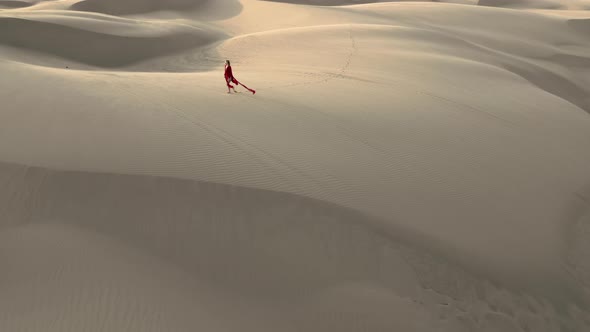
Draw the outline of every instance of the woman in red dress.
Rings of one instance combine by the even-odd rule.
[[[225,70],[224,75],[228,89],[228,93],[231,93],[231,89],[234,89],[234,92],[237,92],[234,87],[231,83],[242,85],[246,89],[254,94],[256,93],[256,91],[247,87],[235,79],[233,75],[231,64],[229,60],[226,60],[225,65]]]
[[[229,60],[226,60],[225,67],[225,71],[224,75],[227,85],[228,89],[228,93],[231,93],[231,89],[234,89],[234,92],[236,92],[235,88],[231,83],[239,84],[238,83],[238,82],[233,76],[233,74],[231,64]]]

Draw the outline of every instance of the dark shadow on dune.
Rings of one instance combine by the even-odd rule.
[[[389,2],[386,0],[380,0],[382,1],[376,0],[263,0],[261,1],[276,2],[288,3],[295,4],[309,5],[324,6],[338,6],[360,4],[364,4],[382,2]],[[430,0],[423,0],[428,2]]]
[[[15,18],[0,18],[0,45],[5,45],[53,55],[70,60],[94,66],[113,68],[129,65],[155,57],[172,54],[210,44],[225,37],[219,32],[215,31],[199,31],[195,33],[178,33],[164,36],[144,37],[132,37],[106,34],[73,28],[52,23],[41,22]]]
[[[590,20],[589,18],[586,18],[582,19],[572,19],[568,20],[568,25],[577,32],[582,34],[582,35],[587,37],[587,38],[590,43]]]
[[[274,2],[278,2],[296,4],[306,5],[325,6],[342,6],[360,4],[365,4],[387,2],[404,2],[408,0],[364,0],[262,0],[260,1]],[[440,0],[420,0],[426,2],[432,2],[436,3],[443,2]]]
[[[110,0],[83,0],[83,1],[73,4],[70,8],[74,10],[96,12],[113,15],[131,15],[163,10],[192,10],[202,5],[206,0],[171,0],[167,1],[149,0],[132,0],[128,1]]]
[[[23,8],[32,6],[34,4],[28,2],[20,1],[14,0],[16,1],[8,0],[0,0],[0,8]]]
[[[161,177],[62,171],[0,163],[0,230],[33,223],[60,223],[104,234],[172,263],[200,279],[237,292],[273,297],[285,295],[291,296],[341,283],[361,281],[374,283],[389,288],[396,288],[396,265],[391,263],[392,255],[414,255],[412,268],[435,272],[440,268],[463,278],[478,276],[487,281],[492,275],[483,267],[469,266],[469,273],[462,269],[462,257],[469,256],[436,239],[389,221],[380,220],[351,209],[323,201],[286,193],[221,184]],[[525,285],[505,285],[538,292],[558,302],[584,301],[569,284],[553,280],[526,280]],[[437,275],[434,282],[438,282],[450,276]]]
[[[291,194],[205,182],[159,177],[60,171],[0,163],[0,230],[32,223],[58,223],[101,233],[174,263],[187,272],[201,279],[235,291],[272,296],[328,286],[338,281],[371,280],[386,285],[388,277],[379,271],[385,263],[379,253],[389,247],[393,250],[396,246],[385,231],[376,228],[377,222],[364,214],[329,203]]]
[[[535,2],[525,2],[517,0],[479,0],[478,5],[483,6],[495,7],[518,8],[525,8],[530,9],[530,4]],[[533,6],[536,9],[557,9],[561,6],[558,4],[545,3],[540,1]]]
[[[482,6],[494,6],[501,7],[505,6],[510,5],[515,1],[513,0],[479,0],[477,4],[477,5]]]
[[[562,99],[567,101],[590,114],[590,99],[588,90],[553,72],[545,69],[539,65],[531,63],[521,63],[519,66],[509,62],[506,62],[500,65],[507,70],[516,74],[541,89]],[[571,59],[566,55],[556,55],[552,59]],[[581,60],[576,58],[576,62]],[[586,61],[589,59],[585,59],[581,61]]]
[[[236,0],[168,0],[164,1],[160,0],[84,0],[72,5],[69,9],[80,11],[96,12],[113,15],[126,15],[143,14],[152,12],[163,11],[194,12],[198,15],[202,11],[208,11],[207,15],[215,19],[220,19],[232,17],[240,13],[242,9],[241,3]]]
[[[544,66],[540,61],[549,61],[553,64],[557,64],[568,70],[574,71],[578,68],[587,68],[590,64],[590,56],[564,53],[558,53],[542,57],[535,57],[529,56],[529,59],[522,57],[517,53],[512,53],[480,42],[467,39],[445,31],[434,25],[423,24],[426,28],[432,32],[461,44],[479,52],[482,56],[475,57],[471,60],[499,67],[519,76],[535,86],[578,107],[590,114],[590,92],[587,86],[581,85],[549,67]],[[589,21],[583,20],[570,20],[572,21],[578,21],[576,29],[586,29]]]
[[[576,281],[583,285],[586,289],[590,289],[590,260],[587,259],[590,257],[590,244],[587,237],[590,232],[590,184],[583,186],[574,193],[567,209],[569,213],[568,218],[571,222],[565,225],[563,230],[566,246],[564,264],[569,272]]]
[[[196,18],[203,21],[211,21],[228,19],[235,16],[239,15],[243,9],[243,5],[237,0],[208,0],[205,4],[200,7],[195,11],[188,13],[189,16]]]

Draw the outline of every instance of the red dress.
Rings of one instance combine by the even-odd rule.
[[[230,88],[232,87],[230,83],[234,82],[232,83],[238,84],[238,82],[233,76],[231,65],[226,65],[225,70],[224,76],[227,84]]]

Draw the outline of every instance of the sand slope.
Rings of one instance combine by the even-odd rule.
[[[100,67],[118,67],[127,65],[151,58],[195,48],[206,45],[223,38],[223,33],[202,25],[191,25],[179,23],[149,22],[120,19],[112,19],[107,16],[91,14],[81,15],[63,14],[59,12],[43,11],[40,15],[35,12],[15,15],[0,16],[0,42],[4,45],[37,52],[46,53],[77,62]]]
[[[0,8],[19,8],[31,6],[31,3],[23,1],[18,1],[6,0],[2,0],[4,1],[0,1]]]
[[[214,6],[223,6],[225,11],[228,13],[234,12],[236,7],[240,7],[237,0],[170,0],[166,1],[148,0],[135,0],[122,2],[114,0],[84,0],[73,3],[70,8],[74,10],[93,12],[97,12],[115,15],[126,15],[139,14],[160,11],[196,12],[206,10]]]
[[[515,0],[479,0],[478,4],[484,6],[492,6],[509,8],[530,9],[563,9],[586,10],[590,9],[590,1],[586,0]]]
[[[442,327],[449,331],[470,330],[486,327],[493,331],[520,331],[519,326],[550,331],[566,326],[581,332],[584,328],[584,313],[571,304],[567,320],[554,312],[550,303],[538,298],[507,291],[472,276],[434,257],[399,244],[386,233],[369,225],[370,218],[342,207],[291,195],[223,185],[163,178],[56,171],[4,164],[0,168],[1,196],[8,203],[1,212],[12,224],[3,223],[0,250],[13,254],[0,256],[0,263],[11,268],[3,277],[0,319],[4,327],[14,330],[30,329],[50,331],[91,330],[162,330],[187,331],[202,328],[226,331],[272,329],[283,331],[311,330],[382,331],[401,329],[412,331],[431,331]]]
[[[164,13],[150,2],[83,2],[87,12],[75,11],[75,1],[42,4],[0,12],[0,98],[5,104],[0,110],[0,265],[10,271],[0,281],[0,327],[18,331],[192,331],[199,329],[226,331],[585,331],[590,328],[588,242],[590,223],[590,47],[588,18],[528,9],[524,0],[517,10],[484,6],[415,2],[374,3],[349,6],[314,6],[267,1],[241,0],[239,15],[234,7],[202,2],[169,3]],[[231,58],[237,78],[258,90],[257,94],[226,94],[221,66]],[[124,18],[94,12],[135,14]]]

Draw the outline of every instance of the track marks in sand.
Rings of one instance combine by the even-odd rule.
[[[338,42],[346,43],[346,50],[342,60],[337,60],[343,65],[328,72],[309,72],[308,75],[314,79],[294,83],[284,84],[274,84],[271,86],[263,86],[258,89],[261,91],[268,91],[280,88],[285,88],[303,86],[307,86],[315,84],[326,83],[335,79],[355,79],[347,76],[347,74],[351,66],[354,57],[359,51],[354,34],[354,30],[359,26],[350,24],[346,25],[317,26],[300,28],[290,28],[260,33],[238,36],[226,42],[230,44],[235,43],[244,43],[248,44],[248,40],[254,38],[253,40],[262,39],[270,37],[271,39],[284,33],[288,33],[292,39],[298,39],[315,31],[320,35],[327,32],[342,31],[346,31],[347,39],[342,41],[338,38]],[[226,46],[222,45],[221,50],[222,54],[229,52],[226,57],[230,57],[234,52],[238,55],[237,50],[228,50]],[[336,59],[337,55],[329,55],[331,59]],[[325,51],[328,49],[324,46],[321,50]],[[251,46],[257,49],[257,45]],[[322,36],[317,39],[322,40]],[[262,41],[266,44],[268,42]]]
[[[280,157],[271,151],[249,142],[244,138],[231,133],[199,116],[198,111],[192,112],[185,111],[194,107],[187,105],[183,106],[179,106],[179,101],[170,102],[166,102],[162,100],[151,100],[147,99],[154,105],[161,105],[160,109],[171,111],[180,118],[207,132],[220,141],[234,149],[239,151],[251,157],[251,159],[256,161],[268,171],[274,174],[275,178],[279,178],[288,186],[299,192],[307,192],[311,191],[319,193],[322,196],[327,196],[326,189],[320,181],[307,172]],[[126,92],[140,99],[145,99],[145,97],[138,94],[129,88],[125,88]],[[288,170],[290,174],[295,176],[287,176],[283,174],[283,170]],[[270,184],[274,187],[277,184]],[[310,184],[313,189],[309,188]]]
[[[575,77],[570,74],[590,64],[590,57],[559,51],[554,46],[538,44],[540,54],[547,54],[548,50],[554,50],[555,53],[544,56],[534,56],[524,53],[493,45],[494,41],[487,40],[487,36],[479,36],[475,34],[459,33],[457,29],[449,29],[424,22],[412,27],[379,24],[349,25],[347,33],[350,41],[350,49],[344,58],[344,65],[334,73],[327,73],[319,70],[314,73],[314,79],[301,81],[282,85],[277,85],[262,89],[270,89],[296,87],[328,82],[337,78],[348,78],[346,74],[350,69],[352,60],[359,52],[358,40],[368,36],[367,31],[383,32],[390,31],[391,35],[382,42],[391,43],[392,49],[399,49],[409,53],[415,53],[422,56],[445,57],[459,61],[471,61],[485,65],[490,65],[511,72],[544,91],[569,102],[590,113],[590,101],[587,97],[590,93],[579,77]],[[265,33],[257,34],[257,38],[273,40],[273,35],[288,34],[292,40],[305,38],[310,31],[314,31],[319,35],[313,37],[318,43],[318,51],[324,46],[319,41],[328,42],[331,31],[344,30],[344,26],[319,26],[305,28],[287,29]],[[398,39],[405,40],[410,38],[418,46],[415,51],[410,47],[402,49]],[[446,43],[457,46],[453,48],[443,48],[433,54],[426,53],[426,46],[435,50]],[[338,57],[338,52],[334,51],[330,58]],[[578,24],[585,27],[585,20]],[[260,41],[261,45],[269,41]],[[378,45],[368,44],[372,45],[374,50]],[[322,60],[313,59],[316,63]],[[571,25],[576,22],[567,22]]]
[[[343,66],[339,69],[337,74],[333,74],[327,73],[321,75],[326,77],[318,80],[317,80],[300,83],[295,83],[287,85],[280,85],[271,87],[266,89],[281,88],[285,87],[306,86],[321,83],[326,83],[334,79],[342,78],[347,79],[346,75],[351,65],[353,58],[359,51],[353,33],[353,28],[351,24],[348,30],[348,34],[350,41],[350,51],[345,58]]]

